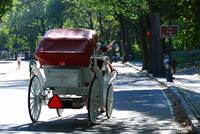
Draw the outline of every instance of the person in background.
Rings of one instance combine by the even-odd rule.
[[[17,61],[18,69],[22,68],[21,67],[21,56],[20,53],[17,57]]]

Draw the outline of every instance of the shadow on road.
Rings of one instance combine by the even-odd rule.
[[[34,123],[26,124],[9,128],[9,131],[22,131],[39,132],[65,132],[70,133],[76,131],[84,131],[90,127],[88,123],[87,114],[79,114],[73,117],[67,118],[69,117],[58,118],[54,120],[46,122],[40,122],[33,124]]]
[[[124,130],[123,127],[123,122],[111,123],[105,124],[107,125],[101,125],[108,119],[101,119],[95,126],[91,126],[88,122],[87,113],[85,114],[79,114],[73,117],[65,117],[56,119],[51,121],[45,122],[40,122],[33,124],[34,123],[20,125],[18,126],[11,127],[7,130],[0,129],[0,131],[6,131],[7,133],[18,132],[27,132],[40,133],[44,132],[62,133],[106,133],[113,133],[117,134],[123,132],[125,132],[125,128],[128,127],[128,124],[124,125]],[[2,127],[1,124],[0,127]]]
[[[154,90],[137,90],[123,91],[119,91],[115,92],[114,97],[117,98],[118,98],[115,103],[115,109],[125,111],[134,111],[140,113],[144,115],[153,117],[158,119],[161,120],[169,119],[171,117],[170,112],[169,105],[161,90],[156,90],[156,89]]]
[[[0,64],[7,64],[12,63],[12,61],[0,61]]]
[[[18,90],[24,89],[28,89],[29,79],[24,79],[26,80],[14,80],[0,81],[0,89],[7,89],[5,90],[14,89],[12,88],[16,89],[20,89]],[[26,88],[23,88],[24,87]]]
[[[166,101],[160,90],[132,90],[130,91],[118,91],[114,92],[115,102],[114,104],[114,114],[112,118],[108,120],[104,117],[104,118],[99,119],[97,125],[93,126],[94,127],[90,126],[88,122],[87,113],[77,115],[73,116],[52,119],[46,122],[40,122],[33,124],[25,124],[8,128],[8,129],[2,131],[11,132],[31,132],[35,133],[46,132],[53,132],[57,133],[61,132],[68,133],[83,133],[81,132],[90,133],[113,133],[118,134],[124,132],[131,132],[135,131],[137,133],[158,133],[159,129],[166,130],[173,130],[177,128],[170,128],[171,122],[171,117],[167,102]],[[129,113],[129,114],[123,112],[125,111]]]

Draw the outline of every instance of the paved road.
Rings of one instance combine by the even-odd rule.
[[[7,133],[11,134],[16,133],[40,133],[44,134],[49,133],[116,133],[114,134],[123,133],[133,133],[138,134],[142,133],[153,134],[163,133],[172,134],[177,133],[179,128],[174,121],[173,113],[170,108],[168,100],[165,95],[162,88],[154,81],[148,78],[143,74],[132,68],[116,63],[114,65],[119,72],[118,76],[114,83],[114,99],[115,97],[113,116],[108,120],[105,118],[100,118],[97,125],[92,127],[88,126],[87,111],[85,108],[77,110],[65,110],[64,117],[58,118],[56,114],[55,110],[50,110],[46,107],[43,107],[40,121],[36,124],[32,124],[29,118],[27,104],[27,89],[29,81],[28,66],[28,62],[22,62],[22,69],[16,70],[17,65],[14,63],[0,63],[0,107],[1,105],[0,114],[0,133]]]

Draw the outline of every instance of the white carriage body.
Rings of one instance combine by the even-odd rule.
[[[94,77],[94,75],[92,72],[92,71],[85,67],[81,68],[67,68],[49,67],[44,67],[44,71],[46,79],[45,84],[45,88],[52,88],[54,94],[62,95],[66,95],[66,94],[70,95],[74,95],[83,96],[88,94],[89,88],[90,85],[89,85]]]

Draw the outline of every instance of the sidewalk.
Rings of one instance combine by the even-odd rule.
[[[183,105],[180,107],[183,108],[192,124],[192,125],[198,134],[200,131],[200,122],[199,124],[200,118],[200,77],[198,74],[198,68],[196,67],[192,67],[190,68],[186,68],[177,70],[177,74],[172,76],[176,79],[174,79],[174,83],[167,82],[166,78],[156,78],[152,77],[152,75],[147,73],[148,76],[151,77],[162,84],[163,84],[168,87],[169,91],[176,95],[176,101],[182,101],[180,102],[181,104],[179,105]],[[127,65],[131,66],[139,70],[143,69],[142,68],[142,63],[128,62]]]

